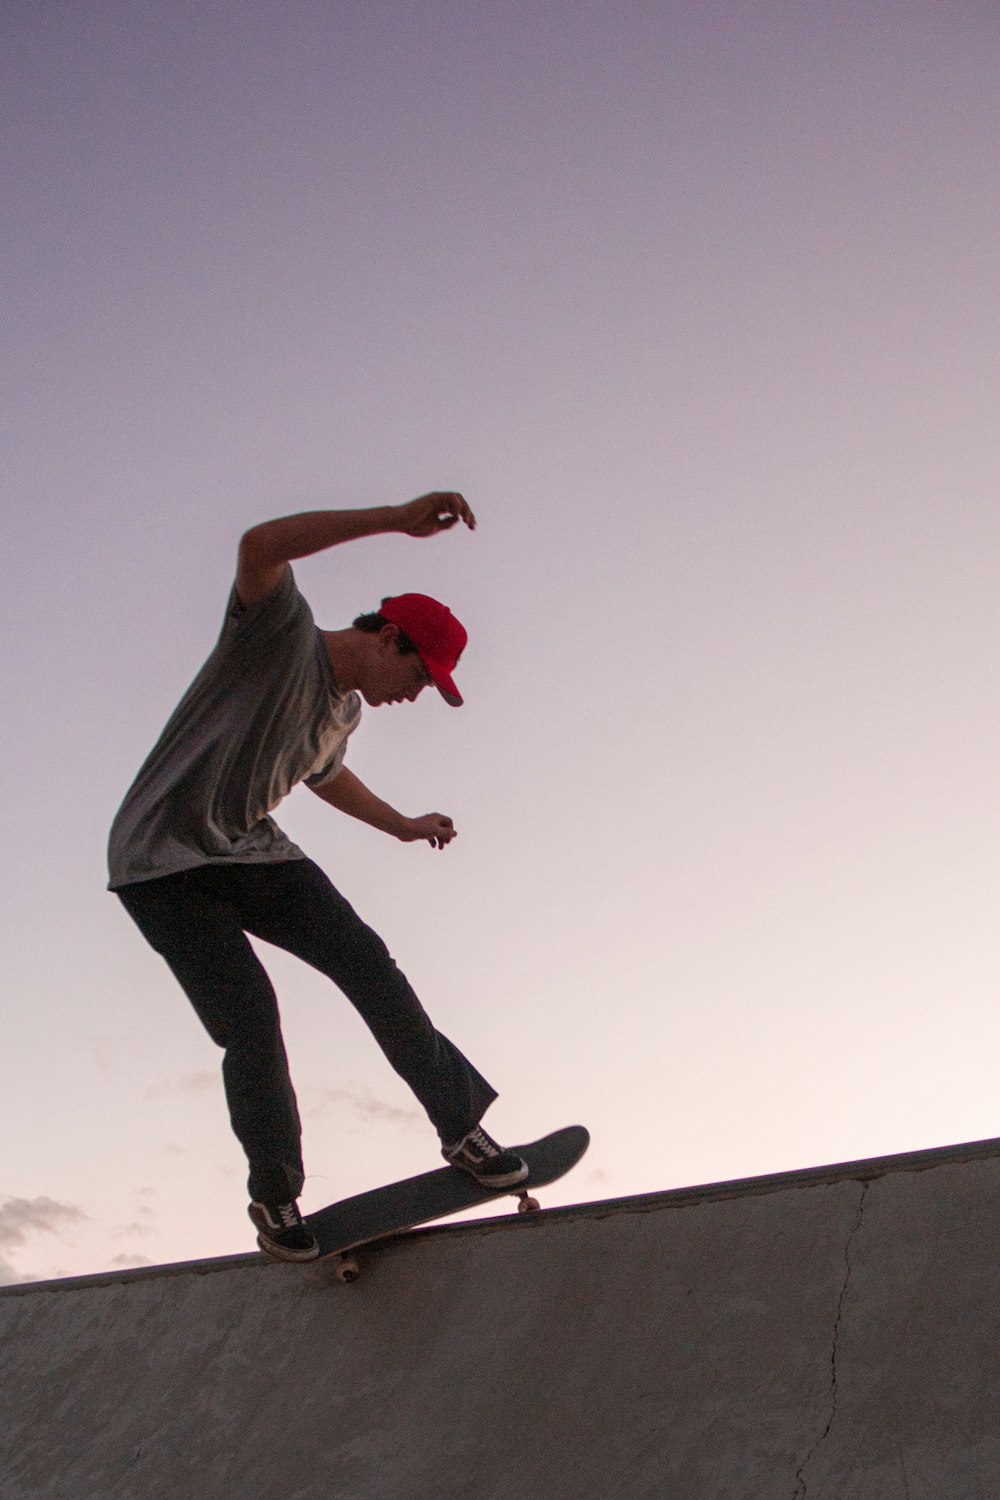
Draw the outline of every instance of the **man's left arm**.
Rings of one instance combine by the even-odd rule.
[[[314,794],[332,807],[405,842],[426,840],[435,848],[442,849],[457,835],[451,818],[434,812],[417,818],[408,818],[378,797],[347,767],[342,767],[334,779],[319,786],[309,787]]]

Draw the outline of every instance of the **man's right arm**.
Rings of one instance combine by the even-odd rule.
[[[362,537],[385,533],[400,533],[422,538],[447,530],[460,520],[474,530],[476,521],[464,498],[456,492],[432,492],[404,504],[351,510],[305,512],[271,520],[248,530],[240,540],[236,584],[239,601],[246,607],[268,596],[280,581],[289,562]]]
[[[309,789],[328,805],[405,842],[427,840],[434,848],[443,849],[457,835],[451,817],[437,813],[416,817],[407,817],[377,796],[347,767],[342,767],[332,780]]]

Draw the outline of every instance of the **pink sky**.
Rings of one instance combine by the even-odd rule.
[[[249,1250],[241,1157],[227,1130],[215,1052],[166,972],[103,888],[105,831],[127,783],[215,637],[242,529],[282,510],[403,499],[437,486],[466,491],[480,529],[423,547],[390,537],[307,562],[298,573],[320,623],[336,627],[386,594],[414,588],[446,598],[470,629],[461,714],[430,701],[367,716],[350,750],[356,773],[406,812],[448,811],[461,835],[445,854],[395,844],[294,793],[278,818],[383,934],[433,1014],[502,1090],[487,1124],[520,1140],[579,1118],[592,1128],[592,1153],[545,1201],[569,1203],[998,1134],[997,770],[998,70],[1000,14],[983,4],[527,4],[94,4],[6,6],[0,23],[7,150],[5,528],[11,561],[5,643],[4,1037],[0,1257],[8,1279]],[[289,960],[271,957],[306,1122],[307,1207],[435,1164],[435,1139],[341,997]]]

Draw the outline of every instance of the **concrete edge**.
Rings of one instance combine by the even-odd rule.
[[[514,1228],[533,1229],[558,1218],[604,1218],[612,1215],[651,1212],[670,1206],[680,1207],[852,1180],[865,1181],[895,1173],[926,1171],[942,1166],[1000,1157],[1000,1137],[978,1141],[738,1179],[546,1209],[540,1214],[511,1214],[454,1223],[431,1223],[374,1243],[380,1246],[418,1236],[492,1232]],[[85,1276],[0,1285],[0,1297],[101,1287],[170,1276],[203,1275],[235,1269],[270,1269],[272,1265],[260,1252],[241,1254],[89,1274]]]

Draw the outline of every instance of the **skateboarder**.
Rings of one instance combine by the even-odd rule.
[[[268,814],[300,780],[327,804],[405,842],[422,841],[443,850],[457,834],[451,819],[437,812],[409,818],[376,796],[344,763],[347,739],[359,722],[362,698],[370,706],[411,702],[432,683],[450,706],[463,702],[452,676],[468,635],[447,607],[420,593],[392,597],[342,630],[318,630],[289,562],[362,537],[393,532],[426,539],[461,523],[474,530],[476,520],[462,494],[436,491],[402,505],[290,515],[253,527],[241,538],[236,577],[217,644],[171,717],[117,812],[109,838],[110,885],[153,948],[164,957],[223,1056],[222,1071],[232,1126],[249,1160],[250,1215],[263,1250],[285,1260],[311,1260],[318,1246],[296,1203],[304,1183],[300,1124],[272,985],[246,934],[286,949],[331,978],[358,1010],[391,1064],[412,1089],[438,1132],[446,1159],[499,1190],[526,1178],[526,1163],[488,1137],[479,1120],[497,1093],[432,1022],[382,941]]]

